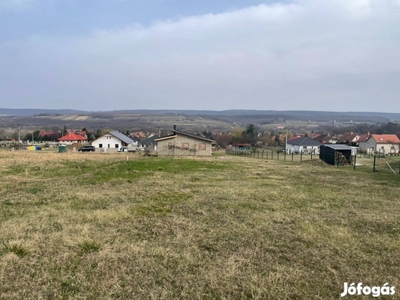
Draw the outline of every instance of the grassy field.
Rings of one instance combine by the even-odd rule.
[[[400,289],[399,269],[400,263],[400,230],[399,211],[400,177],[389,173],[373,173],[366,169],[354,170],[350,167],[336,168],[314,161],[299,163],[221,155],[200,159],[141,157],[127,154],[19,152],[1,151],[0,159],[0,299],[339,299],[345,282],[375,286],[387,283]]]

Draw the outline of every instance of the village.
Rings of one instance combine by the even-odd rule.
[[[346,132],[333,135],[325,133],[310,132],[306,133],[293,133],[282,126],[277,127],[278,134],[272,134],[268,132],[258,132],[252,123],[246,128],[236,128],[230,132],[215,131],[189,132],[177,129],[175,124],[171,130],[147,133],[140,131],[130,133],[130,131],[112,130],[90,132],[86,128],[80,129],[66,129],[59,131],[38,131],[26,134],[23,138],[7,138],[0,141],[1,146],[15,150],[19,149],[37,151],[46,148],[54,149],[59,152],[76,151],[119,152],[132,152],[141,151],[148,155],[173,156],[210,156],[213,151],[226,149],[244,151],[266,149],[270,149],[284,152],[288,154],[318,155],[322,145],[341,145],[342,149],[350,149],[352,155],[361,154],[385,156],[390,155],[399,155],[400,149],[400,134],[383,134]],[[81,147],[88,145],[93,147],[85,149]]]

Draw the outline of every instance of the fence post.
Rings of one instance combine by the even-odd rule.
[[[286,161],[286,150],[285,148],[284,157],[284,161]]]
[[[292,163],[294,159],[294,152],[292,152]]]
[[[300,149],[300,162],[302,162],[302,151]]]
[[[279,152],[277,150],[277,160],[279,160]]]
[[[354,170],[356,170],[356,153],[354,156]]]
[[[313,151],[313,150],[311,150],[311,159],[312,161]]]
[[[273,161],[273,155],[274,151],[272,149],[271,154],[271,158]]]
[[[376,172],[376,155],[374,155],[373,168],[373,172]]]

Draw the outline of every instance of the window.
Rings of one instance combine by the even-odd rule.
[[[182,143],[182,149],[187,150],[189,150],[189,143]]]
[[[119,148],[119,144],[115,144],[115,148],[119,149],[117,148]]]
[[[171,143],[168,143],[168,150],[172,150],[173,148],[173,143],[169,142]]]
[[[103,144],[99,144],[99,148],[103,148]]]
[[[199,143],[198,145],[198,149],[201,150],[206,150],[206,143]]]
[[[108,144],[108,148],[110,148],[110,144]]]

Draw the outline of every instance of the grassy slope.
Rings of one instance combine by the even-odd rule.
[[[361,282],[370,286],[388,283],[400,288],[398,269],[400,264],[399,185],[399,176],[331,167],[311,162],[301,164],[237,157],[218,156],[204,159],[168,159],[132,156],[127,162],[125,154],[95,154],[0,152],[1,165],[0,200],[0,299],[198,299],[338,299],[344,282]]]

